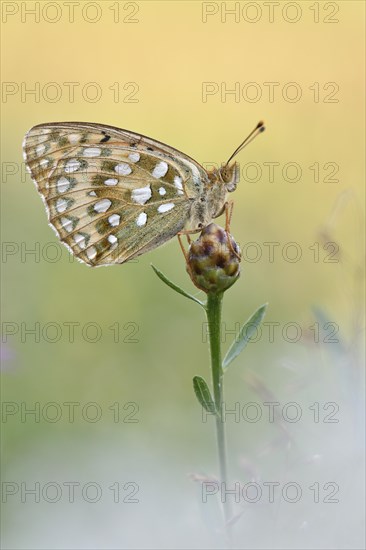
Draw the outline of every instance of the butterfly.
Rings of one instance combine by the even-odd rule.
[[[181,232],[196,232],[205,227],[225,210],[227,192],[234,191],[239,180],[239,165],[235,162],[230,165],[232,159],[255,135],[264,130],[263,122],[259,123],[221,168],[206,171],[202,166],[190,157],[168,145],[137,133],[102,124],[78,122],[59,122],[42,124],[32,127],[25,137],[23,145],[25,163],[46,206],[49,222],[62,242],[79,260],[90,266],[101,266],[126,262],[161,245]]]

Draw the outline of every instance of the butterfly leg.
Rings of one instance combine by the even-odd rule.
[[[181,230],[181,231],[177,233],[178,241],[179,239],[179,244],[180,246],[186,261],[186,263],[188,259],[188,255],[184,247],[183,241],[182,240],[182,236],[185,235],[187,239],[188,243],[188,245],[190,245],[192,241],[190,235],[198,232],[201,229],[193,229],[191,230]]]
[[[198,229],[184,230],[179,231],[177,235],[179,236],[186,235],[187,239],[190,245],[191,241],[190,235],[196,233],[200,232],[203,229],[201,228]]]
[[[188,260],[188,255],[186,250],[184,246],[184,244],[182,240],[182,235],[180,231],[177,235],[179,243],[180,246],[183,254],[185,258],[186,264]],[[187,239],[190,245],[190,240],[187,235]]]
[[[225,208],[225,230],[228,235],[230,231],[230,226],[233,212],[234,202],[232,201],[227,201],[224,206]]]
[[[229,247],[234,255],[238,258],[239,262],[241,260],[241,256],[234,250],[231,242],[230,233],[230,227],[233,211],[234,203],[233,201],[229,201],[225,203],[225,231],[227,235],[228,243]]]

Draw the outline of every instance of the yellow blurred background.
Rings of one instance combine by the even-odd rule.
[[[264,119],[268,130],[238,156],[242,178],[234,195],[232,233],[243,249],[242,277],[224,297],[224,351],[234,337],[232,333],[261,303],[270,302],[266,322],[275,323],[273,340],[267,323],[258,341],[250,345],[225,377],[227,404],[271,401],[299,403],[303,412],[302,420],[283,429],[262,418],[258,423],[228,422],[231,479],[296,480],[302,484],[337,482],[343,498],[337,506],[317,508],[304,499],[291,509],[246,506],[236,525],[237,548],[329,548],[338,540],[341,548],[362,548],[358,509],[360,477],[348,479],[350,468],[359,473],[360,434],[358,425],[362,354],[364,154],[364,4],[360,2],[150,2],[2,2],[2,322],[3,478],[5,486],[3,548],[221,548],[213,524],[201,502],[199,486],[186,477],[190,473],[218,475],[213,422],[203,423],[192,387],[192,375],[210,376],[203,314],[195,305],[164,286],[153,273],[150,262],[183,287],[199,296],[189,280],[177,239],[129,264],[92,270],[70,258],[47,223],[45,209],[24,167],[21,147],[24,134],[32,125],[54,121],[84,121],[105,123],[149,135],[187,153],[204,165],[224,162],[259,120]],[[66,495],[64,483],[98,483],[104,494],[93,504],[76,491],[75,503]],[[60,500],[23,494],[22,482],[33,488],[36,482],[57,484],[65,490]],[[338,403],[340,423],[312,422],[313,404]],[[139,490],[136,503],[114,503],[112,484],[137,483]],[[69,420],[70,403],[76,403],[74,421]],[[133,491],[128,486],[120,491],[123,497]]]

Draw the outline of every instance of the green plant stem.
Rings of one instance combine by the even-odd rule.
[[[221,320],[223,293],[208,293],[207,298],[206,310],[209,334],[211,365],[213,391],[215,406],[217,412],[216,417],[216,431],[219,461],[220,475],[222,486],[224,490],[228,487],[227,482],[227,455],[226,444],[225,423],[222,417],[222,406],[224,398],[223,374],[221,351]],[[229,522],[232,517],[230,500],[226,497],[223,506],[224,516],[227,536],[230,542]]]

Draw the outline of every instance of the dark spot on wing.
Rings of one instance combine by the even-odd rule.
[[[102,132],[104,136],[100,141],[100,143],[104,143],[110,140],[111,138],[112,137],[108,135],[104,132]]]

